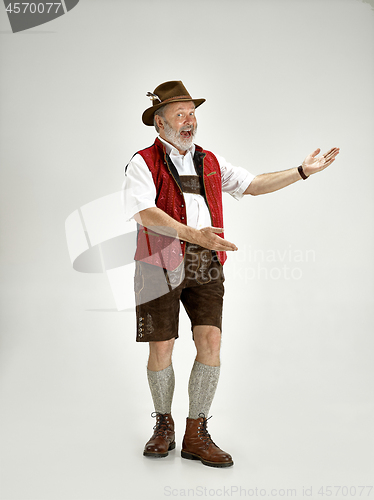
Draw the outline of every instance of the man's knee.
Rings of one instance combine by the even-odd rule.
[[[211,352],[219,352],[221,343],[221,332],[219,328],[214,326],[196,326],[194,329],[194,339],[197,350],[201,349],[208,350]]]
[[[174,338],[169,340],[163,341],[159,341],[149,342],[150,354],[160,358],[169,357],[172,355],[175,340]]]

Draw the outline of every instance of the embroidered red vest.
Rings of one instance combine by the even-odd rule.
[[[152,175],[156,190],[156,206],[165,212],[174,219],[183,224],[187,224],[186,206],[178,173],[176,168],[167,154],[164,146],[158,138],[152,146],[138,152],[144,159]],[[185,249],[185,243],[177,238],[161,235],[138,224],[137,248],[134,259],[143,261],[170,270],[176,269],[183,261]],[[204,197],[210,212],[213,227],[223,227],[222,187],[220,166],[214,154],[195,145],[194,161],[196,172],[200,179]],[[216,251],[219,261],[223,265],[227,257],[226,252]],[[223,232],[219,236],[224,237]]]

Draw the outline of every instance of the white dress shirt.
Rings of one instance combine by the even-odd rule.
[[[148,208],[156,207],[156,190],[151,173],[146,163],[141,155],[136,154],[129,163],[125,175],[125,181],[123,185],[123,198],[126,220],[130,220],[139,212]],[[243,197],[244,192],[255,177],[243,168],[233,166],[222,157],[215,155],[219,163],[221,171],[222,187],[222,191],[231,194],[237,201]],[[187,225],[196,229],[200,229],[212,225],[209,210],[202,195],[188,193],[183,193],[186,204],[187,221]],[[197,175],[194,165],[193,158],[195,151],[194,143],[185,155],[181,155],[176,148],[169,143],[158,137],[161,142],[165,145],[166,151],[177,170],[180,175]]]

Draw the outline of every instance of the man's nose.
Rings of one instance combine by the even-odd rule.
[[[184,124],[187,125],[193,125],[194,123],[194,118],[191,116],[187,116],[184,121]]]

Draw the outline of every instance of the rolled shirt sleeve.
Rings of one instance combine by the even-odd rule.
[[[231,164],[227,162],[224,158],[218,155],[215,155],[220,165],[221,170],[222,186],[222,191],[228,193],[232,196],[237,200],[240,200],[243,196],[245,191],[255,177],[255,176],[242,167],[235,167]]]

